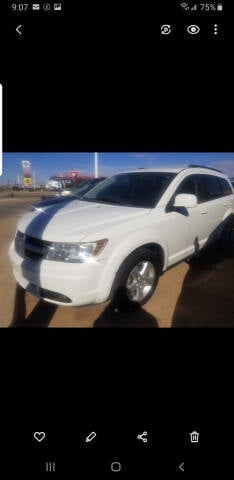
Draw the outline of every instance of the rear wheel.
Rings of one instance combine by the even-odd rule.
[[[117,274],[112,291],[112,298],[118,287],[123,286],[126,288],[126,292],[129,300],[137,302],[141,305],[145,304],[152,296],[157,286],[159,274],[158,261],[157,255],[149,250],[144,248],[142,248],[129,255],[121,266]]]

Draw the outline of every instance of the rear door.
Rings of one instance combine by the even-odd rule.
[[[218,176],[207,174],[196,175],[197,179],[198,199],[199,204],[198,207],[200,215],[199,244],[201,248],[206,243],[215,240],[220,234],[222,227],[222,223],[227,203],[223,194],[223,190]]]
[[[220,183],[223,195],[222,200],[222,213],[223,219],[227,218],[231,215],[233,215],[234,205],[234,196],[233,191],[230,184],[229,183],[225,178],[219,177],[218,179]]]

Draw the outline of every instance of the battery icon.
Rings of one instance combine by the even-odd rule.
[[[222,11],[223,10],[223,6],[220,2],[218,5],[217,3],[217,11]]]

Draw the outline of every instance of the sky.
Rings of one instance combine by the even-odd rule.
[[[193,163],[216,168],[221,170],[230,177],[234,177],[234,152],[230,153],[224,153],[220,152],[216,153],[201,152],[191,153],[170,152],[166,153],[154,152],[108,152],[98,152],[99,170],[99,176],[107,176],[127,170],[142,167],[184,167]],[[78,170],[81,175],[94,175],[94,153],[84,152],[37,153],[21,152],[17,153],[3,153],[3,172],[0,181],[1,185],[9,183],[14,184],[19,180],[22,184],[22,175],[21,160],[27,160],[31,162],[31,171],[34,172],[36,184],[42,184],[46,183],[51,175],[62,173],[66,173],[70,170]]]

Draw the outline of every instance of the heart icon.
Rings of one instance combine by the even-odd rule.
[[[44,440],[46,435],[45,436],[45,432],[34,432],[34,438],[39,442],[40,442]]]

